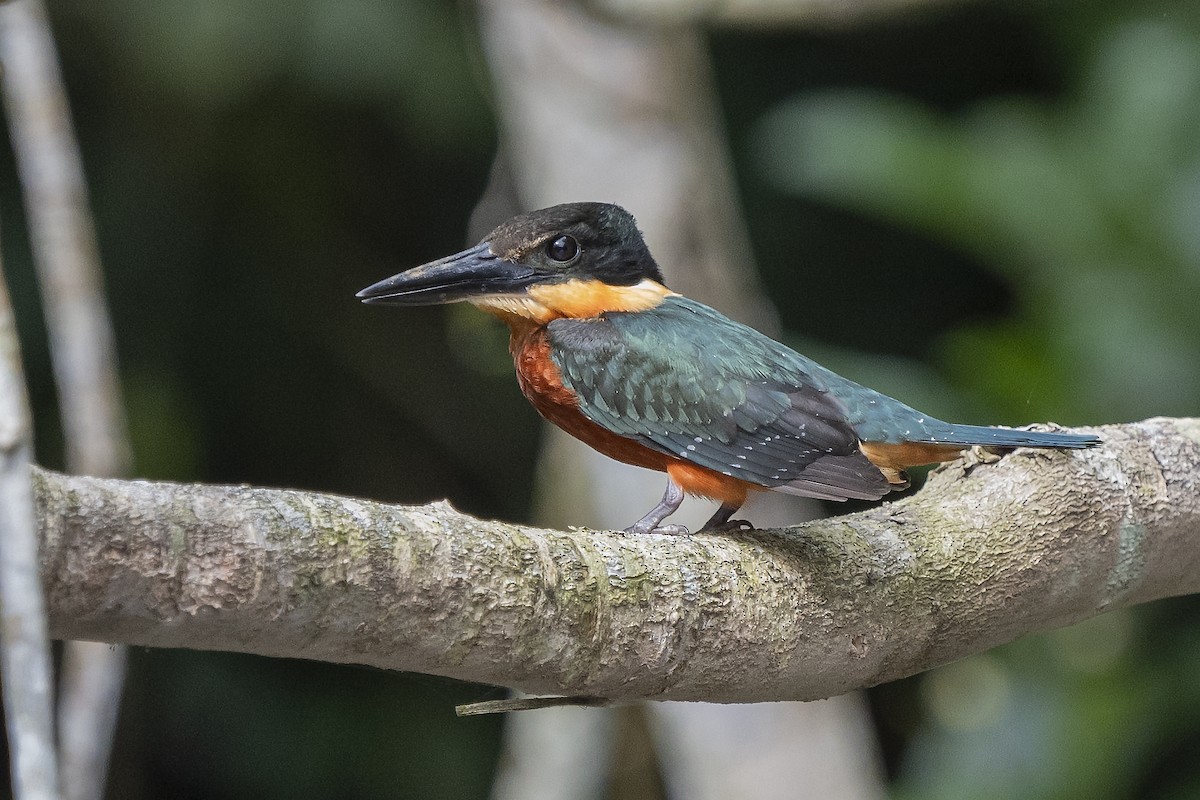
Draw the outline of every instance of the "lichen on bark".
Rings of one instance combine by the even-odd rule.
[[[1200,555],[1191,539],[1200,521],[1200,420],[1155,420],[1098,429],[1106,445],[1093,451],[1049,454],[1021,449],[1002,458],[970,457],[936,470],[916,495],[869,510],[780,530],[678,537],[581,530],[555,531],[471,518],[442,503],[407,508],[321,494],[251,488],[102,480],[36,471],[45,578],[53,635],[142,645],[234,650],[426,672],[545,693],[625,700],[643,698],[734,702],[821,698],[912,674],[1035,631],[1070,624],[1107,609],[1196,590],[1200,584]]]

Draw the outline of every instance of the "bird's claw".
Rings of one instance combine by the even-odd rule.
[[[702,528],[700,532],[709,533],[727,533],[749,531],[755,530],[753,524],[746,520],[733,519],[714,525],[709,525]]]
[[[624,533],[637,534],[650,534],[681,535],[683,536],[690,535],[690,530],[685,526],[677,524],[670,524],[654,527],[649,523],[643,525],[641,521],[624,529]]]

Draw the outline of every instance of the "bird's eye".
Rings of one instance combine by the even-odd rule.
[[[568,235],[562,235],[548,241],[545,248],[546,255],[554,261],[562,263],[570,262],[579,255],[580,248],[576,239]]]

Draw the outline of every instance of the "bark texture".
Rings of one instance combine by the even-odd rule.
[[[53,636],[153,646],[232,650],[418,671],[554,694],[731,702],[819,699],[912,674],[1039,630],[1071,624],[1108,609],[1200,590],[1200,419],[1156,419],[1098,429],[1105,446],[1069,454],[1019,450],[1000,459],[976,454],[937,470],[918,495],[863,512],[776,531],[684,537],[634,536],[611,532],[542,530],[466,517],[443,503],[409,508],[297,491],[120,481],[36,473],[44,577]]]

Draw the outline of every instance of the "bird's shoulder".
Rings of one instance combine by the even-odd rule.
[[[668,372],[701,379],[762,381],[795,386],[805,385],[824,389],[824,371],[812,361],[762,333],[727,317],[709,306],[678,295],[671,295],[654,308],[635,312],[610,312],[586,319],[556,319],[547,328],[550,343],[556,355],[567,361],[589,361],[606,364],[615,361],[638,376],[643,370]]]
[[[577,396],[581,410],[595,421],[626,435],[658,436],[665,432],[711,436],[730,444],[741,435],[803,413],[807,420],[837,424],[844,412],[803,357],[753,329],[733,321],[701,303],[672,296],[654,309],[633,313],[610,313],[589,319],[558,319],[546,326],[549,351],[564,384]]]

